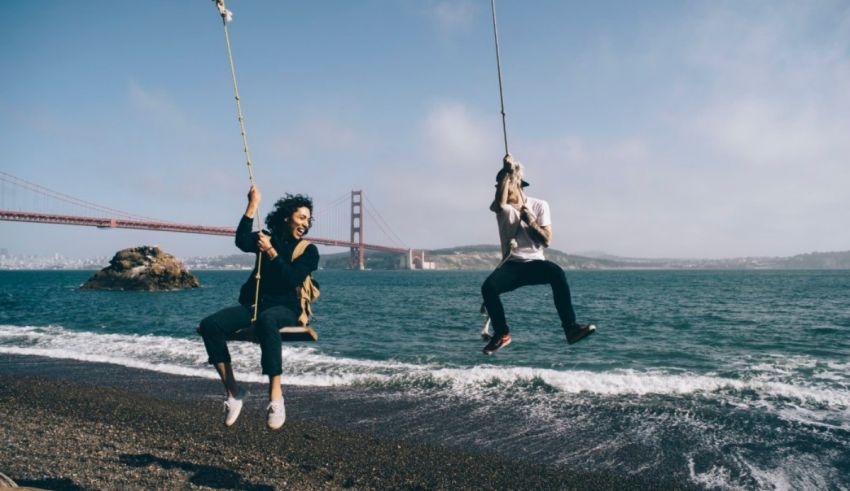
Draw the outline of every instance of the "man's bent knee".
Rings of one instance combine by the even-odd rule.
[[[562,280],[566,281],[566,274],[564,270],[556,263],[550,261],[546,261],[546,272],[552,279],[557,280]]]

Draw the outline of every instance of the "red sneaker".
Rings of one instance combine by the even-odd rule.
[[[569,344],[574,344],[592,334],[596,332],[596,325],[592,324],[583,325],[577,324],[570,329],[566,331],[566,337]]]
[[[491,338],[488,344],[483,348],[483,353],[487,355],[491,355],[500,349],[510,344],[511,342],[511,336],[509,333],[498,337],[495,336]]]

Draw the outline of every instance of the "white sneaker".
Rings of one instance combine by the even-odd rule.
[[[270,401],[267,407],[267,417],[268,415],[267,423],[270,429],[278,429],[284,424],[286,417],[284,402],[283,397],[279,400]]]
[[[240,414],[243,405],[243,401],[247,396],[247,391],[243,388],[240,387],[236,396],[231,397],[227,397],[224,403],[225,421],[225,426],[230,426],[234,424]]]

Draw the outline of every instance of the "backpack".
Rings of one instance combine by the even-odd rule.
[[[313,315],[311,304],[316,302],[320,294],[319,285],[317,281],[313,279],[312,275],[308,275],[302,284],[296,287],[296,295],[299,301],[300,312],[298,318],[298,326],[308,326],[309,322]],[[294,249],[292,254],[291,261],[293,262],[304,253],[310,242],[306,240],[301,240]]]

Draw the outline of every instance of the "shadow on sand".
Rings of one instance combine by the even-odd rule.
[[[193,474],[189,480],[192,484],[213,488],[226,489],[237,489],[253,491],[272,491],[276,488],[271,486],[254,484],[244,481],[239,473],[223,468],[161,458],[150,454],[141,454],[137,455],[123,454],[119,459],[121,463],[133,467],[146,467],[152,465],[158,465],[164,469],[179,469]]]
[[[68,478],[46,478],[48,479],[28,480],[27,479],[15,481],[16,485],[20,487],[26,487],[43,489],[47,490],[64,491],[82,491],[86,489],[78,485],[72,480]]]

